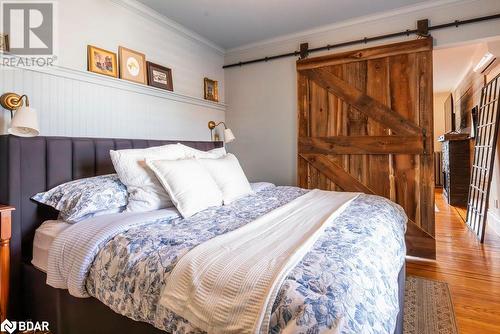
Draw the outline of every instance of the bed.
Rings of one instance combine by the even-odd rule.
[[[35,231],[43,222],[57,216],[53,210],[37,205],[29,200],[32,195],[69,180],[112,173],[113,169],[108,153],[110,149],[159,146],[173,141],[145,141],[137,140],[41,137],[27,139],[1,135],[0,140],[1,173],[0,188],[0,203],[10,204],[18,208],[13,219],[11,295],[21,298],[11,298],[10,317],[18,319],[48,320],[56,333],[115,332],[119,330],[129,333],[161,333],[160,328],[169,332],[198,332],[195,328],[173,314],[152,317],[151,307],[156,305],[155,284],[144,283],[149,280],[156,282],[162,279],[156,266],[176,263],[151,260],[154,253],[161,257],[166,254],[171,254],[173,259],[181,253],[172,252],[163,242],[161,248],[145,245],[153,239],[169,238],[175,240],[175,230],[171,226],[202,225],[221,217],[210,233],[199,233],[199,237],[189,239],[191,248],[214,236],[244,225],[255,218],[305,194],[305,190],[292,187],[267,186],[248,198],[241,199],[228,207],[208,210],[189,221],[171,216],[148,220],[143,217],[136,218],[143,223],[118,230],[105,244],[98,246],[99,256],[92,260],[81,282],[92,297],[83,299],[71,296],[66,290],[53,288],[45,284],[46,274],[31,264]],[[308,263],[322,255],[329,267],[349,256],[360,258],[361,255],[342,254],[342,243],[345,250],[355,250],[348,243],[330,242],[336,238],[353,237],[352,229],[348,233],[339,228],[328,231],[313,252],[309,253],[287,278],[274,305],[271,332],[281,332],[292,322],[305,324],[301,331],[312,328],[318,330],[323,325],[308,327],[307,318],[312,316],[316,322],[327,324],[331,319],[323,319],[319,314],[325,305],[320,302],[312,313],[294,311],[288,303],[299,299],[288,297],[302,293],[308,298],[319,293],[324,286],[310,278],[303,280],[309,270]],[[378,332],[389,332],[388,327],[395,328],[394,333],[402,333],[404,282],[404,227],[404,223],[395,221],[395,229],[402,228],[403,232],[396,232],[400,237],[393,247],[383,250],[391,253],[395,263],[385,265],[391,273],[391,279],[384,281],[382,285],[393,284],[391,301],[397,312],[393,310],[386,327],[381,327]],[[360,213],[355,214],[356,208],[364,207],[365,211],[377,206],[382,214],[377,219],[387,219],[392,216],[402,220],[404,216],[398,207],[387,201],[374,196],[361,195],[351,210],[347,209],[339,220],[339,225],[352,226],[360,217]],[[138,267],[118,265],[119,260],[126,257],[116,256],[116,252],[131,255],[136,244],[141,244],[143,253],[135,263],[139,266],[146,264],[155,268],[150,275],[137,275],[132,281],[126,271],[134,272]],[[138,308],[130,296],[121,300],[116,296],[125,295],[131,284],[135,285],[143,296],[147,296]],[[189,146],[204,150],[220,147],[220,142],[182,142]],[[110,276],[109,267],[125,269],[116,276]],[[338,252],[335,261],[324,255],[327,251]],[[117,279],[123,276],[130,279],[121,284],[115,284]],[[362,269],[362,265],[352,264],[351,270]],[[114,284],[115,290],[125,289],[111,293],[110,284]],[[372,319],[363,319],[363,323],[369,324]],[[376,271],[376,265],[370,264],[370,268]],[[122,240],[136,240],[130,244]],[[95,224],[102,224],[99,219],[95,219]],[[178,240],[184,240],[179,233]],[[370,284],[364,280],[360,284]],[[389,255],[384,253],[379,258]]]

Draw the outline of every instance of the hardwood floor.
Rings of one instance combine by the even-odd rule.
[[[407,258],[407,274],[439,280],[447,282],[451,291],[459,332],[463,334],[467,333],[476,334],[500,333],[500,237],[487,228],[485,242],[484,244],[479,243],[473,232],[468,229],[462,219],[464,211],[448,205],[442,195],[441,190],[436,190],[436,225],[437,257],[436,261],[430,261]]]

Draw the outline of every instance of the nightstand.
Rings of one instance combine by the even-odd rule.
[[[9,295],[10,271],[10,250],[11,228],[11,214],[16,208],[9,206],[0,205],[0,322],[3,322],[7,315],[7,308]]]

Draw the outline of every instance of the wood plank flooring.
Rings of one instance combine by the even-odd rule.
[[[436,261],[431,261],[407,258],[407,274],[444,281],[449,284],[455,309],[459,332],[463,334],[477,334],[500,333],[500,237],[487,228],[485,242],[484,244],[479,243],[474,233],[470,231],[462,220],[463,211],[448,205],[442,195],[442,191],[438,189],[435,195],[437,209],[436,214],[436,226],[437,256]]]

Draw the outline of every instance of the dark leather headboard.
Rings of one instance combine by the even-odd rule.
[[[221,142],[177,141],[166,140],[162,141],[152,140],[49,137],[21,138],[3,134],[0,138],[0,203],[13,206],[17,209],[13,213],[11,248],[11,299],[15,301],[21,279],[20,272],[22,261],[30,263],[32,255],[32,243],[36,228],[45,220],[57,217],[57,212],[45,206],[39,205],[29,199],[36,193],[47,190],[57,185],[76,179],[112,173],[114,169],[109,154],[110,150],[134,148],[144,148],[180,142],[187,145],[204,151],[223,146]]]

